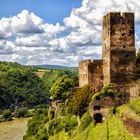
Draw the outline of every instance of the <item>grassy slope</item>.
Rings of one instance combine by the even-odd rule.
[[[49,138],[49,140],[140,140],[140,138],[137,138],[135,137],[126,130],[122,122],[118,117],[114,116],[113,116],[109,118],[102,124],[100,124],[96,126],[95,127],[93,122],[89,123],[91,124],[83,131],[81,131],[75,130],[74,135],[70,135],[69,137],[68,133],[66,133],[63,131],[58,134],[55,135]]]

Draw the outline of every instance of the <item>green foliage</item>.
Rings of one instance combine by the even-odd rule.
[[[4,110],[2,113],[2,117],[7,120],[10,120],[12,116],[12,114],[10,110],[8,109]]]
[[[24,140],[43,140],[41,139],[47,140],[45,139],[54,140],[64,140],[62,139],[69,140],[117,140],[140,140],[140,138],[137,138],[130,134],[128,132],[123,124],[122,120],[118,117],[113,115],[109,117],[106,118],[102,123],[98,125],[94,125],[94,123],[91,119],[88,113],[83,114],[81,118],[81,122],[80,126],[77,125],[77,121],[76,116],[73,115],[61,116],[51,120],[48,120],[47,116],[41,111],[43,109],[36,111],[38,112],[28,124],[29,125],[26,136],[24,136]],[[123,113],[127,112],[128,114],[128,105],[124,106],[123,105],[121,109],[119,106],[119,110]]]
[[[56,81],[57,79],[65,75],[66,75],[70,78],[74,79],[77,86],[78,84],[78,76],[77,71],[76,71],[72,69],[73,70],[65,69],[48,69],[45,71],[45,75],[43,76],[43,80],[47,87],[48,91],[49,91],[52,86]]]
[[[76,116],[72,115],[73,116],[69,115],[68,116],[64,116],[57,118],[54,119],[49,121],[47,125],[48,134],[51,135],[57,134],[58,133],[62,131],[62,130],[66,130],[64,131],[67,132],[71,130],[77,126],[77,121]]]
[[[61,121],[61,125],[62,125],[65,131],[66,132],[71,130],[75,127],[76,127],[78,123],[77,124],[77,119],[75,115],[66,115],[68,116],[63,116]]]
[[[105,86],[101,89],[102,90],[98,92],[93,95],[92,99],[94,100],[99,97],[101,96],[105,96],[109,94],[113,94],[114,93],[112,87],[114,86],[112,85],[107,85]]]
[[[8,87],[8,86],[4,79],[0,79],[0,109],[7,108],[11,105],[12,100],[10,92],[10,89],[6,87]]]
[[[52,86],[50,91],[53,99],[65,100],[67,97],[68,96],[67,93],[69,90],[71,88],[75,86],[75,84],[74,80],[70,78],[66,75],[65,75],[57,79],[57,81],[52,85],[54,86]]]
[[[129,118],[136,120],[138,119],[139,120],[140,118],[139,114],[140,116],[139,109],[140,111],[139,106],[139,102],[136,101],[136,103],[134,99],[134,102],[133,101],[129,103],[131,104],[126,104],[121,106],[117,108],[117,113],[116,111],[117,115],[118,116],[122,118],[126,118],[124,117]]]
[[[83,131],[84,130],[86,129],[84,128],[87,128],[92,120],[92,119],[89,114],[89,113],[86,112],[86,113],[82,115],[81,120],[80,126],[79,129]]]
[[[79,89],[76,90],[76,91],[70,100],[68,104],[68,112],[71,114],[80,115],[81,117],[83,113],[84,114],[87,110],[87,108],[91,100],[93,93],[94,95],[93,87],[92,87],[88,85],[84,86],[83,88]]]
[[[47,116],[48,112],[48,108],[47,107],[45,108],[39,108],[35,110],[35,114],[32,119],[28,121],[28,129],[25,136],[24,135],[24,140],[33,140],[31,139],[36,140],[44,140],[48,139],[48,134],[44,126],[45,126],[45,125],[49,120]]]
[[[77,125],[77,120],[75,115],[71,115],[63,116],[49,120],[49,119],[47,115],[46,109],[42,108],[43,109],[38,109],[34,112],[36,112],[33,118],[28,123],[28,129],[26,135],[24,136],[24,140],[34,139],[37,140],[48,139],[48,136],[54,135],[64,130],[64,131],[68,132],[75,128]]]
[[[93,95],[92,100],[95,100],[100,97],[109,96],[107,95],[114,96],[118,96],[122,98],[125,98],[126,92],[124,91],[118,91],[116,87],[118,85],[112,84],[108,84],[110,85],[106,85],[100,90],[102,91],[97,92]]]
[[[29,113],[27,108],[23,107],[23,108],[18,109],[15,114],[15,116],[19,118],[22,117],[27,117]]]
[[[13,110],[15,107],[16,106],[21,107],[25,106],[32,107],[36,106],[40,104],[44,104],[47,103],[48,95],[48,93],[43,81],[38,77],[32,71],[29,67],[23,66],[16,63],[0,62],[0,103],[0,109],[2,109],[12,107]]]
[[[61,139],[70,140],[140,140],[140,138],[137,138],[130,134],[128,132],[124,126],[122,121],[118,117],[114,116],[107,118],[107,120],[102,123],[102,124],[94,126],[93,122],[90,123],[85,130],[81,131],[77,131],[77,129],[75,129],[73,133],[70,135],[67,133],[63,131],[53,136],[49,137],[49,140],[63,140]]]
[[[138,114],[140,114],[140,97],[136,99],[135,99],[130,102],[130,107],[134,110],[136,110],[134,111]]]

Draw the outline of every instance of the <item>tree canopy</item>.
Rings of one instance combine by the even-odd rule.
[[[71,98],[68,104],[68,112],[71,114],[80,115],[81,117],[83,113],[84,114],[87,110],[87,108],[92,98],[92,96],[94,93],[93,89],[95,89],[90,86],[91,85],[87,85],[82,88],[77,90],[72,97],[72,100]]]
[[[71,88],[75,86],[76,84],[75,79],[69,78],[68,75],[64,75],[64,76],[58,78],[56,82],[55,82],[51,88],[51,90],[50,91],[53,99],[63,100],[64,99],[67,97],[67,93],[70,89]]]
[[[48,95],[44,82],[37,76],[34,73],[29,67],[20,65],[20,64],[15,63],[1,62],[0,63],[0,109],[5,108],[7,108],[17,106],[23,106],[32,107],[36,105],[46,103],[48,98],[49,98]]]

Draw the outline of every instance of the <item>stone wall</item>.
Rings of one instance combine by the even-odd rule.
[[[121,96],[114,93],[115,94],[101,95],[90,103],[89,106],[88,110],[91,117],[93,117],[94,114],[98,113],[102,114],[103,117],[106,117],[108,114],[110,110],[109,111],[110,107],[111,107],[115,108],[124,104],[127,102],[127,98],[126,95],[123,95]]]
[[[104,17],[103,24],[103,68],[104,84],[108,83],[112,83],[121,84],[128,83],[130,82],[129,77],[134,69],[136,64],[136,60],[135,43],[134,23],[134,13],[109,13]]]
[[[128,131],[136,136],[138,136],[139,138],[140,134],[140,120],[135,120],[131,118],[125,118],[125,120],[123,120],[125,126]]]
[[[100,60],[93,60],[95,61],[89,60],[84,60],[86,61],[81,61],[79,67],[79,87],[83,87],[84,85],[93,84],[95,88],[95,90],[101,89],[102,87],[103,78],[102,71],[102,61]]]
[[[89,77],[88,73],[89,75],[88,68],[89,63],[92,63],[91,60],[83,60],[85,61],[81,61],[79,64],[79,87],[83,87],[85,85],[89,84],[89,79],[87,78]]]

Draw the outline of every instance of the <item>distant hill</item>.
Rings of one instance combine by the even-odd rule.
[[[58,65],[49,65],[45,64],[47,65],[31,65],[37,67],[42,68],[55,69],[77,69],[79,67],[70,67]]]

